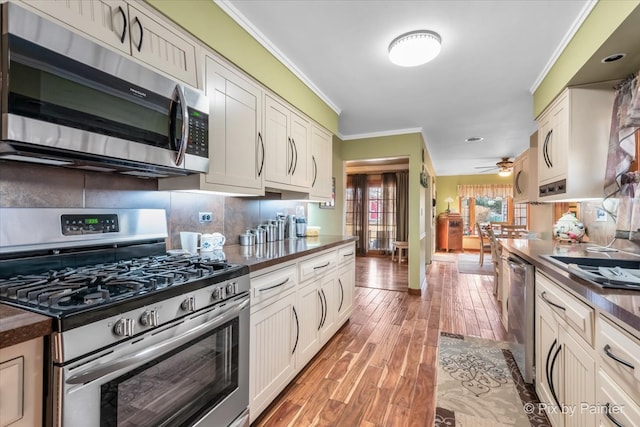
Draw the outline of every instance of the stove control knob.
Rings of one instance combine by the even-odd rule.
[[[233,295],[233,294],[237,293],[237,283],[235,282],[231,282],[226,285],[226,293],[229,295]]]
[[[224,299],[225,295],[225,288],[221,287],[217,287],[213,289],[212,298],[215,301]]]
[[[128,318],[118,319],[113,328],[114,335],[121,336],[132,336],[134,333],[135,324],[133,320]]]
[[[141,315],[140,319],[140,323],[144,326],[156,327],[159,323],[159,313],[155,310],[147,310]]]
[[[184,300],[180,306],[183,311],[188,311],[192,312],[196,310],[195,303],[195,298],[192,296]]]

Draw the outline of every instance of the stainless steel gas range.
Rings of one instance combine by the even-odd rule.
[[[164,210],[93,209],[36,209],[2,208],[0,212],[0,302],[53,317],[54,332],[46,341],[46,426],[239,426],[248,424],[249,271],[247,267],[228,263],[222,257],[166,256],[167,224]]]

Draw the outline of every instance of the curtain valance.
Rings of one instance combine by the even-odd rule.
[[[469,198],[482,197],[484,196],[492,198],[500,197],[504,199],[513,195],[513,185],[509,184],[483,184],[479,185],[458,185],[457,188],[458,196],[462,198]]]

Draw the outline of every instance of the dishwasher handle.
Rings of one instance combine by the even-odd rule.
[[[531,265],[519,259],[511,256],[507,257],[507,261],[511,269],[516,270],[524,270]]]

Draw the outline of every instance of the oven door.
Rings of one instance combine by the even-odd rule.
[[[92,355],[63,367],[54,368],[54,378],[61,393],[54,409],[58,414],[53,424],[66,427],[85,426],[189,426],[197,424],[201,426],[229,426],[248,406],[248,371],[249,297],[245,295],[215,307],[204,310],[116,346],[98,355]]]

